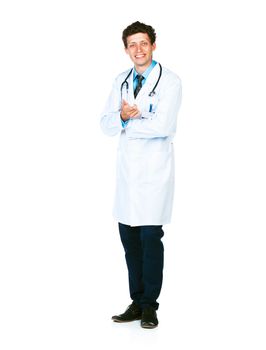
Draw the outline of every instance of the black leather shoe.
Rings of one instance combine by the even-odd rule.
[[[151,329],[157,327],[159,322],[158,323],[157,315],[155,309],[151,307],[147,307],[146,309],[145,307],[142,313],[141,323],[141,327],[144,328]]]
[[[142,313],[141,309],[138,305],[133,302],[131,305],[129,305],[125,312],[119,315],[112,316],[112,320],[115,322],[120,322],[118,323],[126,322],[130,322],[136,320],[140,320],[142,315]]]

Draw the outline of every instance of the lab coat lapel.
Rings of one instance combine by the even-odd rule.
[[[157,63],[156,65],[150,73],[145,84],[143,86],[139,92],[136,98],[136,102],[140,102],[142,99],[147,97],[152,90],[158,78],[159,72],[159,64]]]

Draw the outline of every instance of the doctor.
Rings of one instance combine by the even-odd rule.
[[[124,313],[111,317],[116,322],[125,322],[140,320],[142,328],[153,328],[158,325],[157,310],[159,305],[157,301],[162,287],[164,247],[161,239],[164,234],[162,226],[170,222],[172,209],[174,190],[174,160],[173,139],[176,130],[177,116],[181,101],[181,82],[178,76],[153,60],[153,53],[156,47],[156,33],[152,27],[143,23],[135,22],[128,26],[123,32],[123,39],[125,50],[134,64],[134,68],[120,74],[115,80],[112,90],[101,117],[101,128],[106,135],[112,136],[119,135],[119,143],[117,157],[117,173],[116,192],[113,215],[118,222],[121,241],[124,247],[129,279],[129,288],[132,301]]]

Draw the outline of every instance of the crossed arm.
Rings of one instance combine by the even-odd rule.
[[[161,93],[160,98],[155,114],[146,112],[146,118],[140,118],[141,112],[135,104],[132,106],[125,101],[120,99],[120,91],[117,86],[114,86],[101,119],[101,126],[104,133],[110,136],[118,135],[124,128],[128,138],[147,138],[166,137],[175,134],[177,115],[181,101],[181,84],[179,80],[175,80],[168,84],[167,88]]]

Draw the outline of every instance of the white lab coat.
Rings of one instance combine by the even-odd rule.
[[[130,119],[126,127],[122,127],[120,116],[121,104],[121,97],[120,86],[128,74],[129,70],[119,75],[114,82],[112,90],[101,117],[101,127],[104,133],[110,136],[120,135],[117,157],[116,182],[116,192],[113,213],[114,217],[118,222],[132,226],[155,225],[163,225],[169,223],[171,219],[174,191],[174,158],[173,139],[176,129],[177,115],[181,101],[181,82],[178,76],[169,70],[163,67],[161,79],[156,89],[156,94],[152,97],[148,96],[157,81],[159,74],[159,64],[157,64],[150,73],[138,96],[134,100],[133,87],[133,72],[128,79],[129,89],[127,94],[126,84],[123,89],[123,98],[132,105],[136,103],[142,115],[139,119]],[[151,104],[153,110],[150,112]]]

